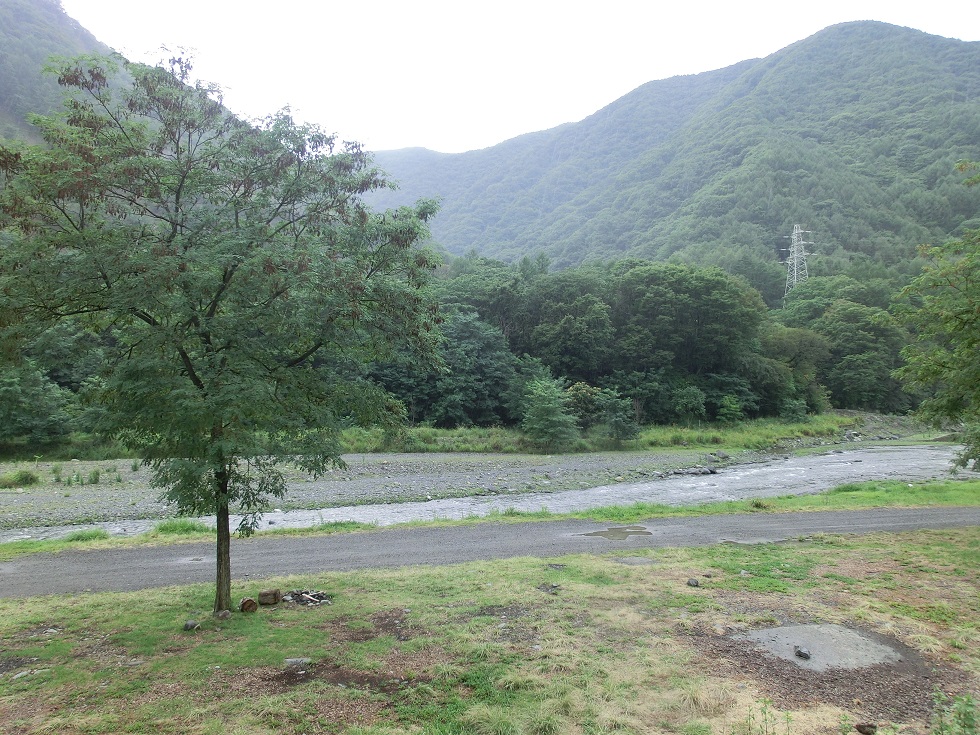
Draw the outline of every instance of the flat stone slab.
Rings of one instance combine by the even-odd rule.
[[[761,629],[732,636],[734,640],[743,640],[753,643],[778,657],[794,663],[802,668],[820,672],[832,669],[858,669],[884,663],[896,663],[902,660],[901,654],[876,636],[836,624],[808,624]],[[798,648],[809,652],[811,658],[805,659],[795,655]]]
[[[654,565],[658,563],[657,559],[651,557],[629,556],[624,557],[613,557],[613,560],[621,564],[632,566],[641,566]]]

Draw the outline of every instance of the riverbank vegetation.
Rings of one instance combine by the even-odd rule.
[[[763,419],[733,423],[703,422],[699,425],[651,425],[640,429],[632,440],[616,440],[601,430],[584,431],[567,450],[580,452],[675,448],[709,448],[713,451],[763,450],[839,441],[849,432],[872,439],[885,440],[904,438],[908,441],[934,437],[935,433],[912,418],[856,412],[830,411],[797,422]],[[538,447],[517,427],[469,427],[445,428],[417,424],[393,430],[376,427],[351,427],[341,434],[343,453],[402,452],[418,453],[439,452],[520,453],[538,451]],[[64,462],[72,460],[132,462],[136,455],[118,443],[97,435],[76,433],[52,443],[34,443],[23,437],[0,443],[0,461],[19,463],[18,469],[28,470],[36,462]]]

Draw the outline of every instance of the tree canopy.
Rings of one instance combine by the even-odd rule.
[[[959,465],[965,466],[980,459],[980,362],[977,358],[980,337],[980,230],[971,230],[962,237],[942,245],[925,249],[929,264],[923,273],[905,290],[909,300],[903,311],[904,318],[917,332],[916,339],[902,351],[906,364],[897,372],[911,388],[925,394],[919,412],[934,423],[961,422],[965,425],[965,447],[959,458]]]
[[[401,408],[363,378],[359,365],[402,345],[431,358],[436,313],[425,292],[434,257],[420,246],[436,206],[431,201],[378,214],[363,204],[362,195],[389,184],[365,151],[279,113],[255,125],[238,120],[222,106],[219,88],[191,82],[191,64],[180,57],[158,68],[93,56],[61,63],[57,80],[67,90],[64,114],[33,119],[47,145],[0,147],[0,169],[4,177],[0,208],[9,232],[0,255],[0,286],[15,328],[23,334],[68,318],[109,339],[112,347],[97,395],[105,407],[101,429],[120,438],[153,466],[155,481],[182,513],[214,513],[218,520],[216,612],[230,607],[230,510],[243,514],[238,530],[248,534],[268,499],[285,493],[281,464],[292,461],[315,474],[340,461],[337,432],[350,422],[397,419]]]

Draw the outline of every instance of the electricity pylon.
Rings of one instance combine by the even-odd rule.
[[[796,224],[791,235],[791,244],[786,262],[787,266],[787,276],[784,297],[797,285],[808,279],[805,245],[813,245],[812,242],[805,241],[804,235],[813,233],[809,231],[804,231],[800,225]]]

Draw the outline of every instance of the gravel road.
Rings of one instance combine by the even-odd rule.
[[[257,537],[232,541],[232,572],[235,580],[259,580],[282,575],[310,574],[357,569],[453,564],[476,560],[532,556],[548,558],[577,553],[603,553],[675,546],[699,546],[725,542],[742,543],[774,542],[825,533],[899,532],[925,528],[938,529],[980,525],[980,508],[877,509],[868,511],[750,514],[648,520],[612,533],[607,525],[578,520],[512,524],[490,523],[452,527],[394,528],[332,536],[290,537]],[[174,584],[206,583],[214,581],[214,543],[97,549],[26,555],[0,564],[0,598],[16,598],[47,594],[135,590]]]

